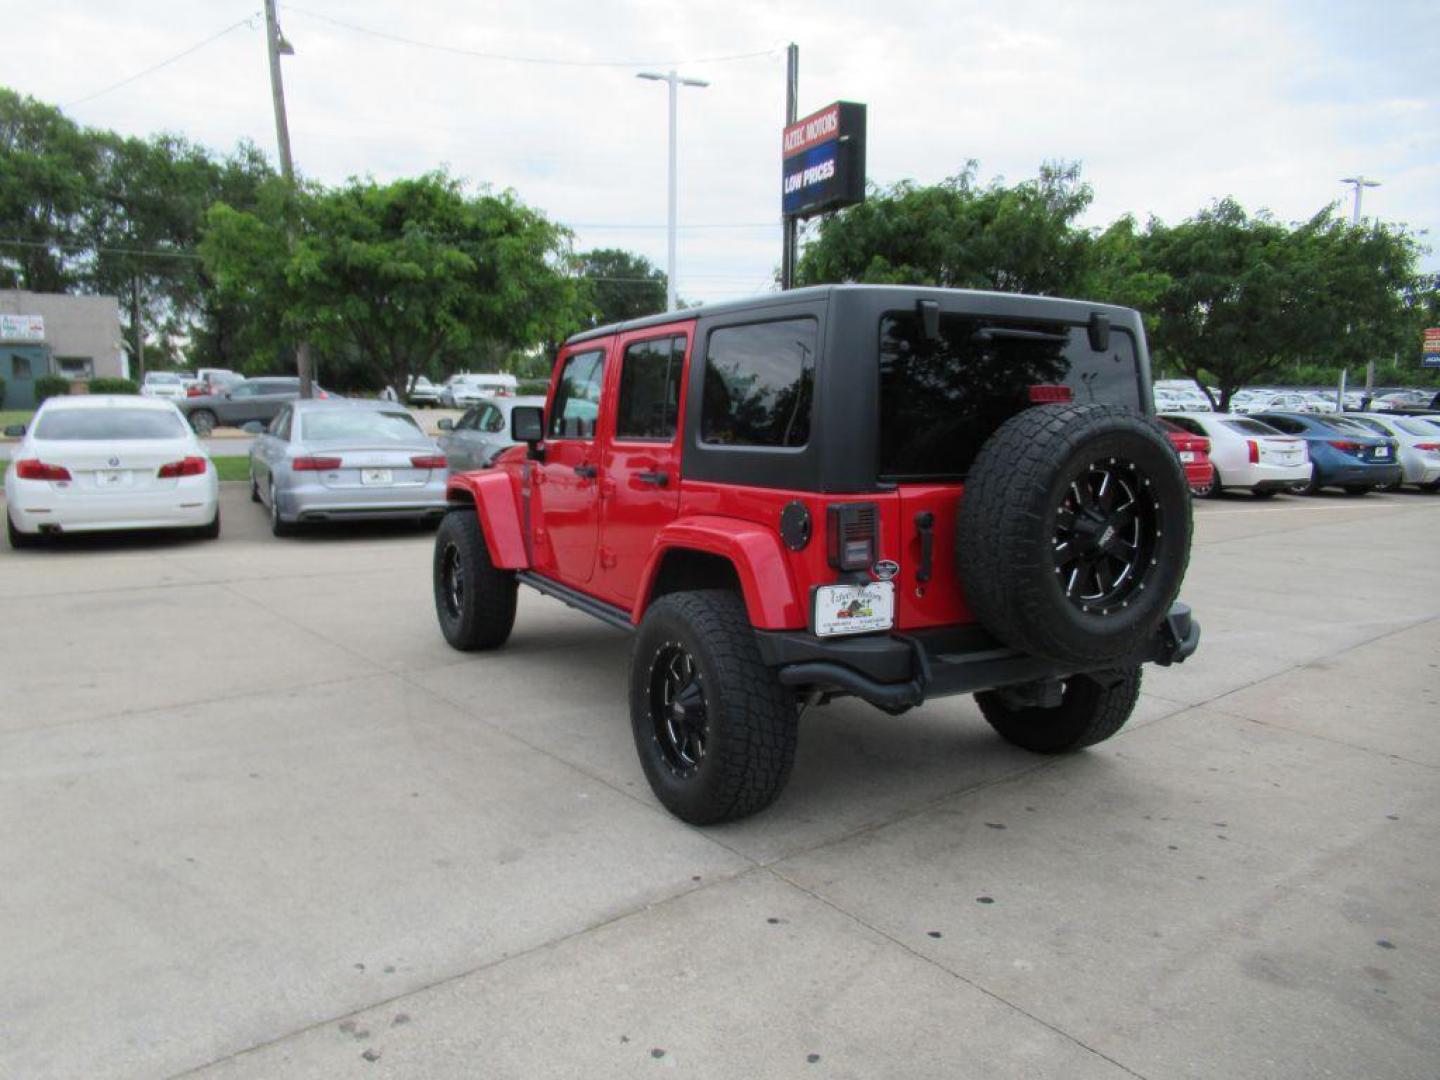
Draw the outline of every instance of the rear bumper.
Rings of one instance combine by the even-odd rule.
[[[366,489],[354,487],[329,488],[318,482],[308,481],[300,485],[280,489],[277,494],[281,519],[287,522],[337,520],[356,520],[417,517],[443,514],[447,507],[445,492],[446,473],[436,469],[436,475],[425,484],[389,486]]]
[[[1319,480],[1322,486],[1358,486],[1381,487],[1398,482],[1402,479],[1401,466],[1397,463],[1388,465],[1362,464],[1321,467],[1317,466]]]
[[[894,711],[918,705],[929,698],[972,692],[1082,674],[1087,670],[1059,664],[1006,647],[975,626],[905,635],[880,635],[825,640],[802,632],[757,632],[762,659],[777,670],[781,682],[792,687],[853,694],[881,708]],[[1153,662],[1165,666],[1184,661],[1197,650],[1201,631],[1188,606],[1177,602],[1145,647],[1135,655],[1096,671]]]
[[[57,490],[57,486],[46,482],[13,480],[6,488],[9,516],[19,531],[28,534],[44,532],[84,532],[137,529],[192,528],[206,525],[215,519],[218,508],[218,486],[213,470],[205,475],[178,479],[171,487],[158,490],[98,495],[76,490]]]

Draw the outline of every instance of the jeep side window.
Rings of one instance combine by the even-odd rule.
[[[601,397],[604,353],[602,349],[572,355],[566,360],[555,396],[550,423],[550,436],[554,438],[594,438]]]
[[[685,350],[685,336],[673,336],[632,343],[625,351],[621,373],[616,428],[616,439],[671,441],[677,429],[679,383]]]
[[[818,324],[812,317],[719,328],[708,337],[701,415],[701,441],[722,445],[798,448],[807,445],[810,430]]]

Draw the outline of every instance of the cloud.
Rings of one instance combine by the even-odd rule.
[[[1224,194],[1292,221],[1349,196],[1337,178],[1361,171],[1384,182],[1365,196],[1366,212],[1440,234],[1440,94],[1427,74],[1440,67],[1433,5],[1273,2],[1059,4],[1037,0],[985,0],[963,5],[897,0],[885,4],[734,2],[506,3],[441,0],[403,6],[372,0],[310,0],[298,7],[281,6],[282,25],[297,51],[284,66],[296,163],[307,174],[333,183],[361,173],[385,179],[445,166],[453,173],[506,189],[577,229],[579,246],[620,246],[665,262],[666,87],[634,79],[635,67],[549,66],[454,55],[340,28],[317,14],[407,38],[484,52],[575,61],[631,60],[649,65],[773,49],[763,58],[684,66],[713,85],[680,91],[680,216],[681,232],[678,286],[687,298],[720,299],[766,288],[779,259],[779,134],[783,118],[784,42],[799,42],[802,113],[840,98],[868,103],[870,179],[936,181],[978,158],[982,177],[1030,177],[1046,159],[1080,160],[1097,196],[1086,223],[1100,227],[1124,213],[1179,221]],[[233,4],[136,1],[120,6],[53,0],[27,16],[27,48],[9,54],[6,77],[16,89],[53,102],[71,101],[193,45],[245,13]],[[136,134],[170,129],[222,150],[245,137],[270,150],[274,137],[261,30],[240,29],[172,66],[74,109],[80,121]]]

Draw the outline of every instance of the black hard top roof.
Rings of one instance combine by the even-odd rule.
[[[863,296],[891,296],[907,294],[915,299],[965,297],[971,300],[994,296],[1004,307],[1011,308],[1018,302],[1025,302],[1052,318],[1076,317],[1082,319],[1092,310],[1109,314],[1115,322],[1138,320],[1138,315],[1131,309],[1109,304],[1065,298],[976,290],[954,289],[927,286],[836,284],[807,287],[781,292],[767,293],[744,299],[667,312],[579,332],[568,338],[566,345],[637,330],[685,322],[704,317],[724,316],[751,311],[760,311],[773,306],[846,295]]]

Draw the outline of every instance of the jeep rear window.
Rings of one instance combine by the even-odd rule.
[[[1039,384],[1069,385],[1076,403],[1100,402],[1119,405],[1143,412],[1134,343],[1129,333],[1113,328],[1107,352],[1092,351],[1086,328],[1053,323],[1003,322],[942,313],[938,341],[927,340],[915,312],[892,312],[881,318],[879,352],[880,442],[879,476],[885,480],[964,477],[982,445],[1003,422],[1027,406],[1028,387]]]
[[[706,443],[724,445],[796,448],[805,446],[809,440],[818,324],[816,319],[808,317],[721,328],[709,334],[704,375],[700,438]]]

